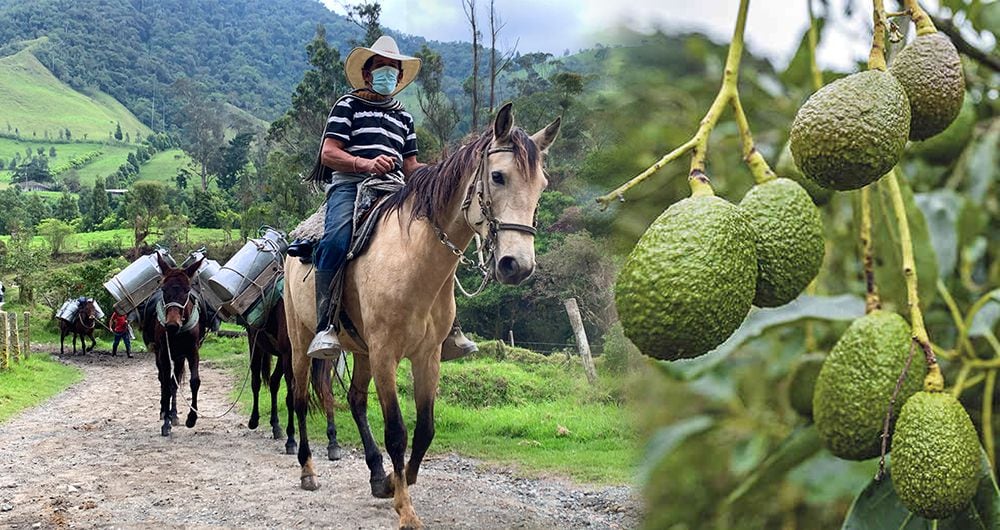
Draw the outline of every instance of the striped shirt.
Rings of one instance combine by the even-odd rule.
[[[404,158],[417,155],[418,151],[413,116],[399,106],[392,108],[380,108],[369,104],[363,99],[350,95],[340,98],[331,110],[323,136],[343,141],[347,153],[371,160],[379,155],[387,155],[396,159],[401,167]]]

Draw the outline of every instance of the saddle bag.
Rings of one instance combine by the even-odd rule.
[[[79,299],[76,298],[65,301],[55,315],[58,318],[68,322],[72,321],[75,316],[80,304]]]
[[[262,237],[250,240],[207,281],[209,287],[222,302],[223,311],[234,316],[245,316],[272,288],[279,277],[283,274],[282,261],[288,246],[284,233],[265,227]]]
[[[208,286],[208,280],[220,271],[222,267],[217,261],[206,257],[204,249],[192,251],[181,265],[181,268],[185,268],[201,259],[202,263],[192,279],[192,285],[200,295],[205,307],[210,315],[218,316],[224,320],[231,320],[232,316],[227,313],[223,308],[223,302],[213,290]]]
[[[163,248],[158,248],[155,252],[141,257],[117,274],[104,284],[105,289],[110,293],[115,300],[114,309],[120,313],[126,314],[134,310],[151,296],[159,287],[162,275],[157,259],[157,253],[171,266],[176,265],[168,250]]]

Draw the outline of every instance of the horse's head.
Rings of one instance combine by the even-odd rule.
[[[534,234],[535,215],[539,199],[548,182],[543,171],[543,156],[558,134],[561,120],[557,118],[541,130],[530,136],[521,129],[513,125],[512,105],[508,103],[499,110],[493,124],[493,139],[488,148],[475,199],[478,205],[469,209],[469,218],[482,239],[495,241],[495,278],[505,284],[518,284],[530,276],[535,268]]]
[[[97,311],[94,300],[88,298],[80,304],[77,310],[77,314],[80,321],[87,327],[92,327],[96,324],[97,318]]]
[[[157,318],[168,332],[175,333],[183,328],[188,328],[198,322],[197,305],[192,290],[192,279],[202,264],[202,258],[184,268],[172,268],[157,252],[157,259],[162,275],[161,291],[163,295],[157,310]]]

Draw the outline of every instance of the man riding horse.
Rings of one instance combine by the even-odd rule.
[[[345,62],[346,77],[354,90],[337,100],[330,112],[312,180],[327,183],[324,236],[320,240],[314,256],[316,285],[315,289],[318,320],[315,336],[308,348],[308,357],[323,359],[337,359],[343,350],[337,336],[337,315],[330,315],[332,283],[345,262],[352,238],[355,204],[359,186],[368,179],[401,172],[403,178],[408,177],[423,164],[417,161],[418,150],[413,118],[394,97],[416,78],[422,62],[418,58],[400,54],[395,42],[390,36],[382,36],[369,48],[359,47],[352,50]],[[463,334],[456,321],[451,332],[442,346],[442,360],[453,359],[477,351],[476,345]]]

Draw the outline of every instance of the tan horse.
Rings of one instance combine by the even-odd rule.
[[[362,343],[342,331],[340,338],[345,349],[354,352],[354,366],[348,400],[363,442],[373,496],[393,497],[401,528],[421,528],[407,489],[416,482],[419,467],[434,435],[434,402],[438,384],[441,345],[450,330],[455,315],[454,276],[460,261],[458,253],[478,234],[492,250],[491,270],[497,280],[505,284],[517,284],[529,277],[535,267],[533,217],[541,194],[546,185],[541,156],[557,136],[561,120],[557,119],[532,137],[514,126],[510,103],[499,110],[491,130],[441,163],[423,167],[410,176],[405,187],[392,198],[392,206],[380,223],[367,251],[347,265],[343,300],[345,312],[357,331]],[[312,273],[296,257],[285,260],[285,295],[288,330],[293,352],[294,381],[308,381],[311,364],[305,353],[317,323]],[[404,462],[408,436],[397,398],[397,367],[404,357],[411,361],[417,417],[409,463]],[[301,488],[316,490],[319,485],[309,452],[305,427],[306,389],[295,385],[295,406],[300,425]],[[385,444],[393,467],[388,478],[382,466],[382,455],[373,438],[367,420],[367,393],[373,376],[385,424]]]

